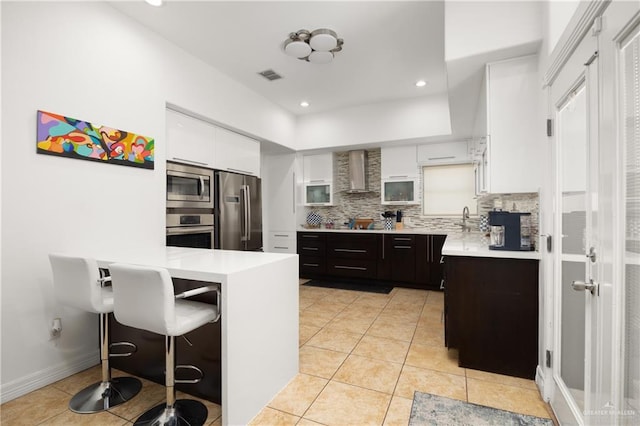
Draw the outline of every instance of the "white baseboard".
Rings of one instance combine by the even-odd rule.
[[[549,398],[545,398],[545,383],[544,372],[539,364],[536,369],[535,382],[542,397],[546,402],[549,402]]]
[[[100,359],[99,350],[89,354],[85,354],[69,361],[35,372],[11,382],[0,385],[0,403],[4,403],[24,395],[28,393],[70,376],[100,363]]]

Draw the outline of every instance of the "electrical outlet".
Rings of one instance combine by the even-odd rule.
[[[62,329],[62,327],[61,318],[54,318],[52,321],[50,330],[50,334],[51,338],[56,338],[60,336]]]

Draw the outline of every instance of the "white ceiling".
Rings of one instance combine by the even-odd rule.
[[[387,2],[365,1],[333,2],[295,1],[274,2],[168,1],[161,7],[152,7],[140,0],[110,3],[116,8],[212,66],[296,115],[332,110],[350,106],[422,96],[447,92],[447,74],[444,59],[444,3],[439,1],[393,1]],[[284,55],[282,46],[289,33],[302,29],[314,30],[320,28],[333,29],[344,42],[343,49],[330,64],[313,64]],[[270,68],[284,77],[280,80],[268,81],[256,73]],[[426,87],[418,88],[413,84],[420,79],[429,81]],[[298,105],[303,99],[311,104],[306,110]]]

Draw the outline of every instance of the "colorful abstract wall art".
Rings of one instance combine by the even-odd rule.
[[[128,132],[104,126],[94,125],[88,122],[60,115],[38,110],[37,115],[37,153],[111,163],[150,169],[154,169],[154,139]]]

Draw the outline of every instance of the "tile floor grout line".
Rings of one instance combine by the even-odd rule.
[[[334,376],[337,372],[342,366],[346,360],[351,354],[351,351],[340,364],[336,369],[331,377],[327,381],[320,392],[316,396],[313,400],[305,410],[302,416],[300,416],[300,419],[305,418],[304,416],[309,410],[317,400],[320,395],[332,381]],[[361,295],[359,295],[352,303],[347,306],[352,305],[355,301],[359,299]],[[323,326],[318,332],[318,333],[324,329]],[[357,342],[354,347],[354,349],[357,345]],[[307,419],[313,421],[315,420]],[[309,346],[313,347],[312,345]]]

